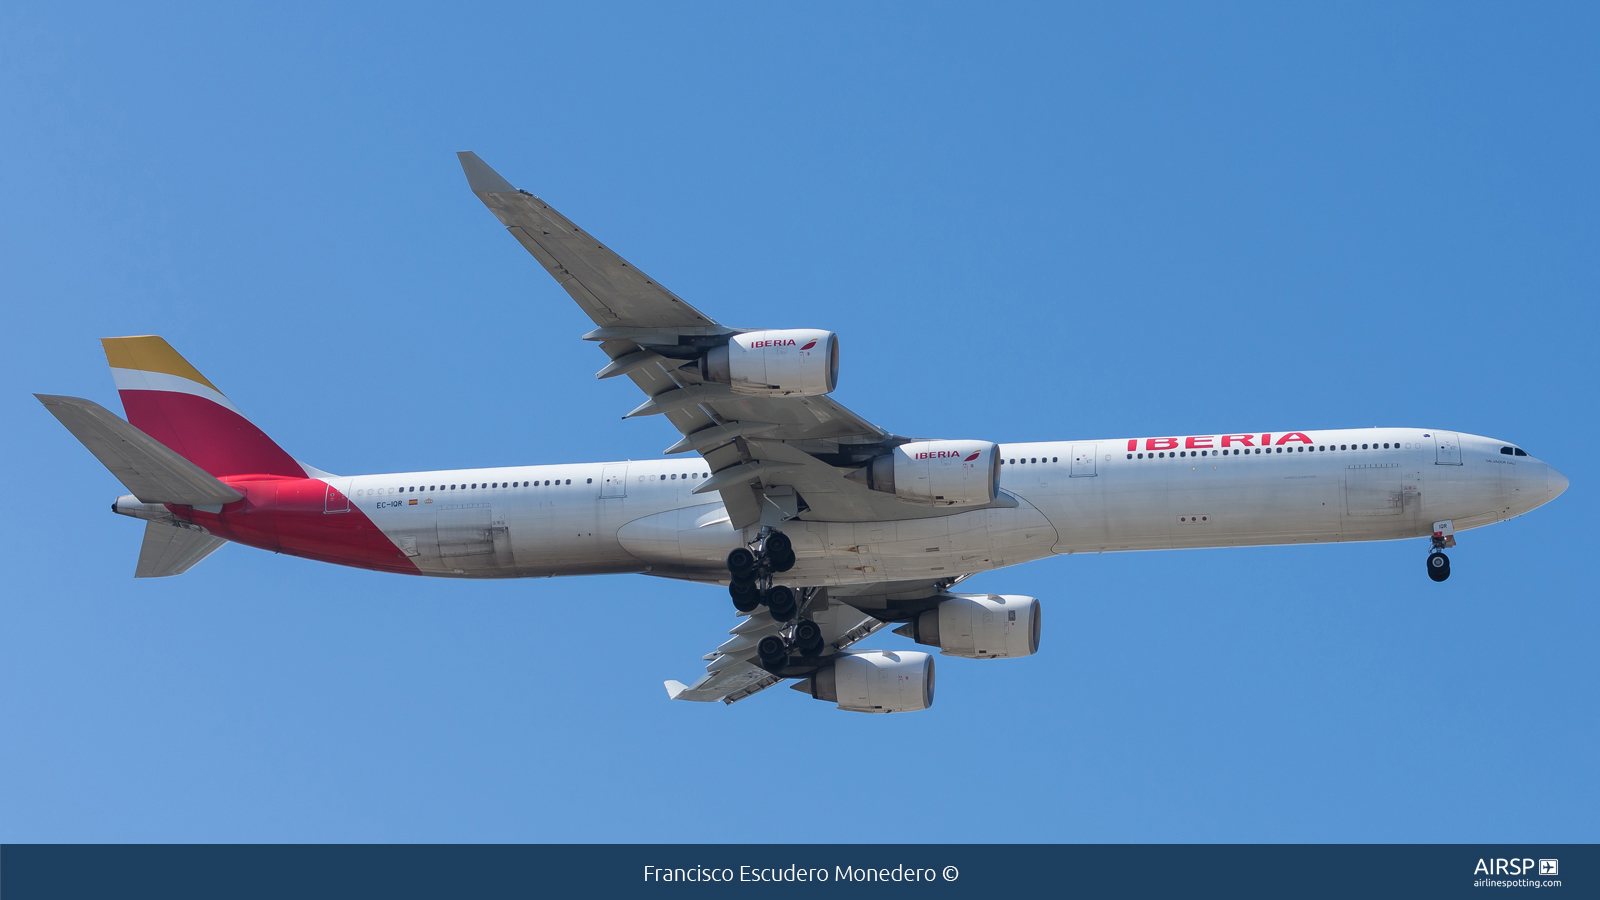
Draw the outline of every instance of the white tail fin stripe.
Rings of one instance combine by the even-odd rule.
[[[184,393],[208,399],[243,417],[249,419],[221,393],[209,387],[180,376],[144,370],[112,367],[111,370],[117,390],[139,390]]]

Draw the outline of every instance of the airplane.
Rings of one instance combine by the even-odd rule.
[[[703,657],[706,671],[690,683],[664,681],[670,699],[731,703],[782,682],[845,711],[884,713],[926,710],[934,700],[934,659],[927,651],[858,649],[857,643],[885,628],[951,658],[994,659],[1030,656],[1040,648],[1041,604],[1034,596],[953,591],[974,574],[1072,553],[1428,539],[1427,573],[1436,583],[1448,579],[1457,534],[1524,514],[1563,493],[1568,478],[1515,443],[1430,427],[1282,430],[1015,443],[906,437],[885,431],[831,399],[840,371],[840,338],[826,329],[738,329],[718,323],[639,270],[532,193],[517,189],[470,151],[457,154],[471,190],[593,321],[586,335],[609,359],[596,378],[628,378],[645,397],[625,418],[661,416],[681,435],[659,459],[342,476],[319,470],[284,451],[166,341],[153,335],[103,339],[126,419],[87,399],[43,394],[36,397],[131,492],[113,501],[112,512],[147,522],[134,577],[180,575],[227,542],[382,572],[450,578],[507,578],[636,573],[726,587],[737,617],[729,638]]]

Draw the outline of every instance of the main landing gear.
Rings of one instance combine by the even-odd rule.
[[[761,639],[756,648],[763,666],[772,671],[782,669],[787,665],[790,654],[795,651],[806,657],[814,657],[821,653],[826,646],[821,628],[814,621],[801,617],[787,628],[784,633],[769,635]]]
[[[764,605],[775,622],[788,624],[782,633],[765,636],[756,647],[763,666],[774,671],[784,668],[793,651],[808,657],[818,655],[826,648],[822,630],[815,622],[800,616],[802,600],[791,586],[772,584],[772,575],[791,570],[797,561],[790,539],[782,532],[767,528],[747,547],[736,548],[728,555],[727,564],[731,577],[729,592],[736,609],[743,613],[751,613]]]
[[[735,548],[727,557],[727,564],[731,577],[729,592],[736,609],[743,613],[751,613],[764,603],[776,621],[787,621],[793,618],[798,608],[793,588],[772,585],[772,574],[789,571],[795,564],[796,560],[790,539],[780,531],[765,529],[750,547]]]

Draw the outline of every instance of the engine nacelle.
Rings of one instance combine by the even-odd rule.
[[[965,506],[989,504],[997,498],[1000,470],[998,446],[992,442],[964,440],[912,441],[846,476],[875,490],[893,494],[901,500],[931,506]]]
[[[734,335],[726,345],[713,348],[701,361],[701,375],[705,381],[729,385],[735,393],[766,395],[820,395],[830,393],[836,388],[839,364],[839,343],[835,333],[814,329],[756,331]]]
[[[808,692],[815,698],[836,703],[839,709],[869,713],[885,713],[922,710],[931,707],[934,698],[935,680],[934,659],[928,654],[916,651],[897,652],[869,650],[846,652],[832,665],[793,687]]]
[[[957,594],[921,614],[895,631],[921,644],[941,647],[941,654],[978,659],[1030,656],[1040,647],[1041,609],[1037,598],[1019,595]]]

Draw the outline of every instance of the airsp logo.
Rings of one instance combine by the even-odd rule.
[[[1533,870],[1535,861],[1530,858],[1499,859],[1479,859],[1474,870],[1474,875],[1509,875],[1516,876],[1530,874]],[[1540,876],[1553,876],[1558,874],[1558,859],[1542,859],[1537,862]]]

